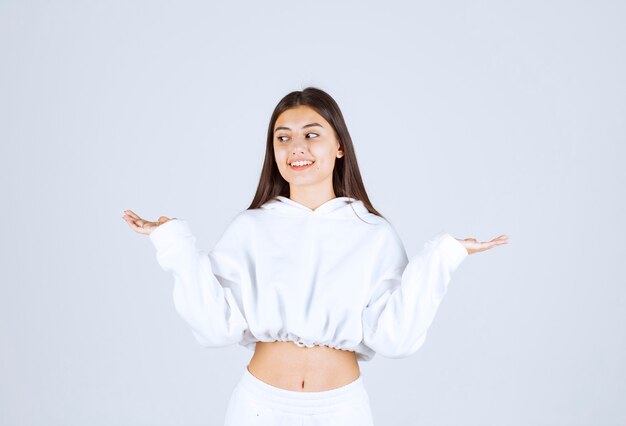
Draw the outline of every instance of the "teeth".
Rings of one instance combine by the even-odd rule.
[[[311,164],[313,163],[310,161],[297,161],[290,164],[293,166],[301,166]]]

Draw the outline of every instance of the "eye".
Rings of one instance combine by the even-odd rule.
[[[281,135],[283,136],[277,136],[276,139],[280,142],[285,142],[285,140],[281,138],[288,138],[288,136]],[[306,134],[306,136],[313,135],[315,135],[315,138],[319,136],[318,134],[311,132],[310,132]]]

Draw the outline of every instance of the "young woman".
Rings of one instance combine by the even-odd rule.
[[[467,255],[507,243],[505,234],[485,243],[472,238],[458,239],[443,231],[429,240],[418,255],[409,260],[401,240],[392,225],[372,207],[360,176],[353,143],[338,105],[330,95],[315,87],[288,93],[276,106],[269,123],[265,158],[256,194],[250,206],[234,216],[214,248],[208,253],[198,249],[187,220],[161,216],[156,222],[146,221],[128,209],[123,217],[132,229],[152,239],[160,266],[174,275],[174,302],[178,313],[188,323],[195,338],[205,347],[221,347],[238,343],[255,352],[231,396],[226,413],[226,425],[373,425],[372,412],[357,361],[369,361],[377,353],[390,358],[408,357],[421,347],[454,271]]]

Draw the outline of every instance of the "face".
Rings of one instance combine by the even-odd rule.
[[[282,177],[289,182],[293,195],[293,190],[300,186],[318,189],[323,192],[332,192],[332,175],[336,159],[342,157],[344,153],[332,127],[325,119],[309,106],[298,106],[289,109],[280,114],[274,126],[274,147],[275,159]],[[299,159],[313,160],[313,164],[303,167],[294,167],[289,163]]]

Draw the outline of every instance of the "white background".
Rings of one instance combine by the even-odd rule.
[[[152,220],[164,215],[188,219],[202,248],[211,248],[232,216],[249,206],[259,178],[271,110],[286,93],[312,85],[329,92],[341,107],[355,146],[363,179],[374,206],[394,224],[412,257],[429,237],[444,229],[458,238],[475,237],[484,241],[506,233],[510,244],[468,257],[456,272],[423,348],[404,360],[378,357],[360,365],[377,425],[626,425],[626,334],[625,229],[626,5],[617,1],[347,2],[31,1],[0,1],[0,181],[2,197],[0,260],[0,425],[221,425],[227,402],[252,353],[241,346],[203,349],[176,313],[172,301],[173,278],[159,268],[149,239],[132,231],[121,218],[125,208]]]

